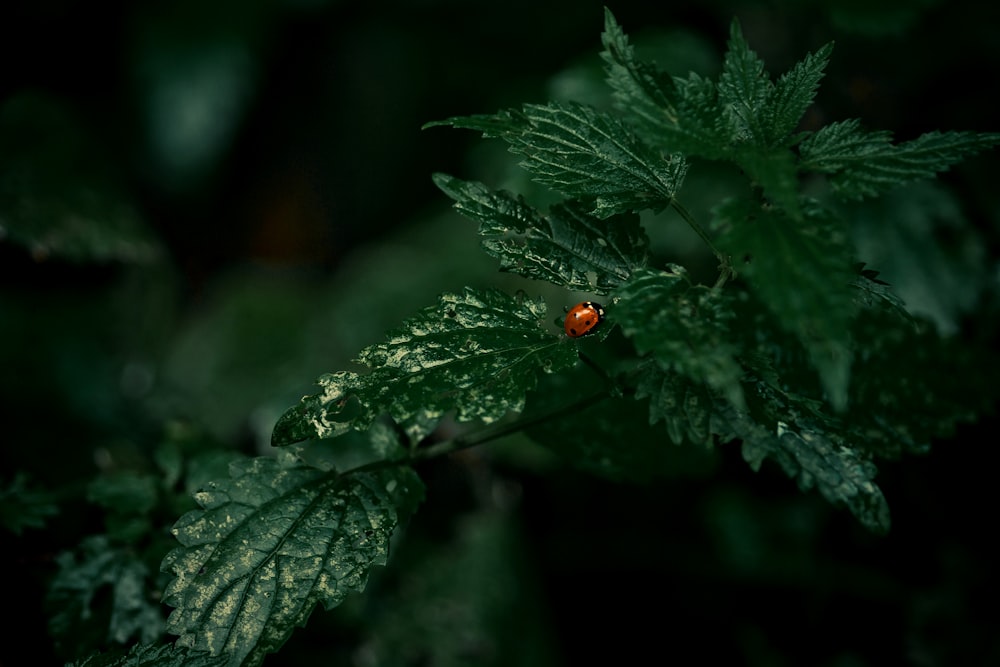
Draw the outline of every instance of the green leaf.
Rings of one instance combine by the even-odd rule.
[[[58,514],[59,509],[48,492],[37,490],[30,483],[28,475],[19,471],[10,482],[0,488],[0,525],[16,535],[21,535],[27,528],[42,528],[47,518]]]
[[[609,396],[600,383],[595,383],[592,370],[581,365],[571,371],[544,377],[542,391],[532,393],[525,416],[529,419],[538,415],[548,416],[525,431],[531,439],[553,452],[577,469],[607,479],[637,483],[647,483],[654,480],[706,474],[715,465],[714,450],[706,446],[710,441],[707,416],[703,420],[695,414],[696,405],[691,405],[691,431],[695,436],[677,446],[652,417],[656,409],[640,396],[632,398]],[[563,413],[559,410],[569,405],[578,406],[571,412]],[[580,437],[582,427],[587,437]]]
[[[731,138],[741,143],[748,143],[760,147],[771,146],[771,131],[766,116],[772,85],[765,70],[763,61],[750,49],[743,36],[738,22],[734,19],[730,27],[730,37],[718,85],[719,102],[727,112]]]
[[[547,105],[524,105],[521,111],[505,111],[493,116],[475,116],[451,119],[430,125],[448,124],[456,127],[483,131],[484,136],[504,138],[512,152],[524,158],[520,164],[538,181],[569,197],[585,200],[592,208],[591,213],[600,219],[631,210],[662,209],[673,200],[687,172],[687,163],[679,154],[664,155],[646,145],[619,119],[582,104],[553,102]]]
[[[768,102],[768,135],[770,143],[786,143],[799,124],[804,114],[813,101],[833,49],[833,43],[828,43],[814,53],[810,53],[790,70],[780,77],[771,91]]]
[[[873,481],[877,473],[874,464],[858,449],[848,445],[838,432],[813,419],[806,402],[795,405],[795,398],[763,382],[757,382],[758,412],[756,417],[728,406],[720,406],[720,423],[732,430],[723,437],[741,439],[743,458],[757,472],[766,458],[774,459],[786,474],[796,480],[801,491],[816,488],[830,503],[846,506],[866,528],[877,534],[886,534],[890,527],[890,512],[883,494]]]
[[[221,667],[227,663],[228,656],[211,656],[208,652],[190,650],[173,644],[160,646],[149,644],[135,644],[126,655],[111,654],[96,654],[80,661],[69,664],[68,667]]]
[[[738,351],[729,334],[729,325],[734,315],[723,292],[692,284],[684,268],[670,264],[666,270],[643,269],[635,272],[631,280],[616,291],[617,302],[614,311],[614,318],[628,338],[632,338],[638,351],[643,354],[651,354],[663,369],[676,371],[699,384],[703,383],[720,392],[737,407],[743,407],[744,403],[740,380],[742,370],[735,357]]]
[[[160,604],[148,595],[151,585],[149,568],[136,555],[133,549],[115,548],[104,535],[85,538],[75,551],[62,552],[57,556],[58,571],[51,583],[46,598],[46,607],[52,611],[49,620],[49,631],[59,646],[73,646],[77,651],[90,644],[95,648],[104,640],[122,644],[135,639],[148,643],[161,637],[164,627]]]
[[[800,169],[828,174],[833,190],[844,199],[853,200],[876,196],[898,185],[916,180],[929,178],[970,156],[1000,144],[1000,133],[950,132],[929,132],[913,140],[894,145],[889,131],[864,131],[857,119],[828,124],[803,141],[800,148]]]
[[[758,148],[765,149],[789,145],[792,134],[813,99],[832,51],[832,44],[827,44],[813,54],[809,54],[788,72],[780,77],[776,84],[772,83],[761,59],[750,49],[743,36],[738,21],[731,23],[730,38],[719,82],[719,101],[729,113],[732,140],[741,143],[748,143]]]
[[[713,444],[712,416],[714,409],[714,401],[708,388],[678,373],[665,370],[661,367],[647,364],[642,369],[634,396],[638,399],[649,398],[649,423],[654,424],[663,420],[671,441],[678,446],[687,443],[708,447]]]
[[[983,348],[958,338],[943,338],[929,321],[919,318],[903,319],[891,307],[868,311],[856,320],[853,332],[854,338],[864,343],[864,364],[859,364],[852,377],[852,404],[864,409],[850,410],[845,416],[845,428],[850,430],[852,440],[877,456],[895,458],[905,453],[926,454],[933,440],[953,437],[957,424],[969,423],[994,409],[1000,395],[994,379],[1000,371],[1000,359],[995,350]]]
[[[746,202],[728,200],[715,211],[715,225],[723,230],[718,246],[737,260],[733,263],[757,296],[777,318],[783,328],[797,337],[809,353],[830,402],[838,411],[846,408],[851,358],[849,346],[849,323],[853,313],[853,297],[849,286],[853,279],[851,252],[832,214],[814,203],[807,205],[802,222],[795,221],[779,209],[753,206]]]
[[[879,272],[871,269],[865,269],[862,263],[858,268],[857,277],[851,282],[851,286],[857,289],[854,302],[857,306],[868,309],[874,309],[883,308],[910,322],[914,322],[913,316],[907,309],[904,301],[894,292],[889,284],[878,278]]]
[[[505,191],[493,191],[481,183],[464,181],[442,174],[434,174],[434,183],[455,201],[455,209],[467,217],[480,223],[479,232],[484,237],[483,246],[489,254],[501,260],[501,270],[540,280],[573,290],[604,294],[626,280],[634,269],[645,264],[648,250],[648,240],[635,214],[626,214],[604,220],[588,215],[577,202],[553,206],[548,215],[541,214],[518,196]]]
[[[478,419],[490,424],[511,411],[523,410],[525,393],[533,388],[539,372],[550,373],[573,365],[578,359],[575,346],[538,326],[546,311],[544,302],[515,298],[497,290],[479,291],[468,289],[462,294],[443,294],[437,306],[426,308],[390,334],[385,342],[363,349],[356,361],[372,369],[366,375],[345,371],[324,375],[318,381],[323,393],[304,397],[301,402],[284,413],[275,426],[271,442],[279,447],[306,439],[335,437],[352,429],[365,430],[379,414],[388,413],[397,423],[405,424],[410,437],[420,440],[446,411],[455,410],[458,421]]]
[[[718,102],[716,85],[709,80],[692,73],[687,79],[676,79],[637,58],[625,34],[610,11],[605,8],[605,28],[602,38],[604,49],[601,55],[606,64],[607,80],[613,90],[617,106],[642,130],[643,135],[670,153],[676,152],[716,159],[726,157],[729,145],[729,138],[724,131],[723,112]]]
[[[408,468],[400,467],[340,476],[302,465],[286,449],[275,458],[255,458],[233,465],[230,479],[215,481],[195,496],[202,509],[187,513],[172,528],[181,545],[165,556],[161,569],[175,576],[163,595],[165,604],[175,607],[168,620],[168,631],[178,635],[177,645],[229,656],[231,665],[255,666],[287,640],[296,626],[303,625],[319,602],[328,609],[340,604],[349,593],[364,590],[372,566],[385,565],[392,531],[416,506],[424,494],[420,479]]]

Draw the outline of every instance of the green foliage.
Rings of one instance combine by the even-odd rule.
[[[364,590],[370,569],[387,561],[389,538],[396,525],[414,511],[423,493],[420,481],[409,469],[400,467],[343,476],[298,463],[290,452],[276,458],[262,457],[233,464],[231,479],[211,483],[195,496],[202,508],[184,515],[172,530],[182,545],[165,556],[162,567],[176,577],[164,593],[164,601],[175,608],[168,621],[168,631],[179,635],[178,645],[229,656],[229,665],[257,665],[286,641],[296,625],[303,625],[318,602],[329,608],[337,605],[351,592]]]
[[[832,55],[832,44],[821,46],[774,79],[733,20],[718,78],[666,72],[638,56],[623,28],[606,11],[601,54],[611,106],[562,100],[426,124],[473,130],[502,141],[547,196],[538,198],[437,172],[432,179],[460,215],[476,223],[482,249],[518,287],[453,287],[352,357],[353,368],[321,374],[317,391],[276,415],[266,456],[222,452],[183,432],[149,453],[150,470],[112,467],[86,485],[83,500],[102,511],[104,531],[59,554],[47,598],[51,636],[64,654],[138,642],[128,653],[94,654],[77,665],[260,665],[312,619],[316,607],[369,618],[368,662],[456,664],[544,664],[544,650],[488,640],[492,634],[539,623],[518,609],[514,530],[498,512],[457,531],[448,549],[400,559],[413,577],[393,587],[378,578],[426,493],[418,464],[503,438],[536,452],[538,446],[563,466],[619,483],[658,488],[685,478],[705,480],[740,447],[739,470],[773,468],[880,536],[891,529],[890,500],[877,483],[879,463],[927,453],[933,442],[990,410],[998,394],[990,382],[999,360],[992,350],[950,336],[904,302],[866,257],[855,226],[868,219],[860,208],[1000,143],[996,133],[931,132],[901,144],[850,119],[807,132],[802,125]],[[156,256],[156,247],[121,213],[110,240],[88,229],[72,230],[63,209],[89,211],[90,199],[55,182],[54,210],[38,214],[32,152],[0,144],[0,206],[19,212],[9,224],[15,243],[75,260],[140,260]],[[239,366],[246,356],[265,357],[282,344],[258,338],[245,348],[227,349],[233,333],[211,341],[196,327],[173,357],[182,370],[206,363]],[[39,527],[56,512],[52,499],[17,477],[1,493],[0,518],[12,534]],[[740,191],[714,191],[708,220],[698,221],[682,204],[689,175],[721,165],[740,177]],[[571,339],[550,307],[600,297],[606,318],[592,334]],[[688,265],[650,241],[685,223],[704,245]],[[250,289],[223,327],[229,333],[270,308]],[[283,303],[286,326],[311,309],[306,298],[290,305],[282,292],[266,303]],[[357,594],[384,584],[382,603],[358,610]],[[344,297],[336,316],[365,306],[363,290]],[[164,517],[178,517],[167,540]],[[480,496],[503,496],[494,484]]]
[[[714,445],[736,442],[753,471],[770,459],[804,491],[814,489],[829,502],[845,507],[870,531],[882,534],[890,529],[889,503],[876,483],[876,460],[925,451],[930,441],[986,408],[983,401],[949,400],[940,381],[901,380],[917,349],[925,367],[957,361],[955,343],[942,338],[908,310],[897,294],[859,261],[837,201],[808,198],[799,177],[818,171],[842,200],[869,197],[948,168],[960,159],[998,143],[997,134],[933,133],[894,147],[887,133],[862,133],[851,120],[810,133],[796,131],[821,81],[833,47],[825,45],[773,81],[734,21],[719,80],[672,76],[637,58],[624,32],[607,12],[602,55],[619,114],[578,102],[557,102],[431,123],[469,129],[503,140],[534,180],[567,198],[542,212],[523,196],[439,173],[433,179],[459,213],[478,224],[484,250],[500,261],[500,270],[561,288],[610,297],[600,335],[575,340],[541,327],[546,304],[492,290],[449,294],[357,357],[368,372],[337,371],[317,380],[323,390],[286,411],[275,427],[272,444],[280,446],[367,429],[385,414],[410,436],[411,448],[384,454],[385,464],[421,459],[497,438],[518,429],[584,471],[622,481],[643,481],[710,470]],[[680,264],[655,262],[638,212],[672,208],[696,231],[719,262],[719,277],[712,286],[697,284]],[[708,234],[678,201],[690,161],[700,158],[733,163],[747,176],[745,194],[717,201]],[[487,429],[431,446],[421,443],[449,413],[460,422],[479,420]],[[238,640],[229,643],[191,643],[214,651],[237,650]],[[226,574],[244,592],[250,580]],[[225,601],[225,588],[210,596]],[[523,411],[521,421],[503,418]],[[201,617],[188,623],[196,633]]]
[[[372,369],[367,375],[344,371],[323,376],[318,381],[324,392],[304,398],[298,407],[285,413],[275,426],[273,443],[279,447],[306,439],[335,437],[352,429],[366,429],[380,414],[387,413],[415,439],[423,438],[446,411],[455,410],[459,421],[478,419],[488,423],[524,406],[525,392],[533,387],[537,371],[557,372],[574,362],[574,351],[540,328],[540,321],[545,315],[545,303],[511,297],[496,290],[480,292],[468,289],[462,294],[444,294],[437,305],[423,310],[397,330],[390,333],[386,342],[365,348],[356,360]]]
[[[223,655],[213,656],[203,651],[195,651],[174,645],[156,646],[145,644],[136,644],[125,655],[109,654],[96,654],[77,662],[72,663],[71,667],[221,667],[227,663],[227,656]]]
[[[4,488],[0,488],[0,523],[7,530],[17,535],[22,534],[26,529],[44,527],[46,518],[58,514],[58,508],[53,501],[50,494],[34,488],[26,474],[18,473]]]

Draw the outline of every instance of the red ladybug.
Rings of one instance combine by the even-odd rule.
[[[568,312],[563,326],[567,335],[574,338],[583,336],[591,332],[604,320],[605,310],[600,304],[590,301],[586,301],[573,306]]]

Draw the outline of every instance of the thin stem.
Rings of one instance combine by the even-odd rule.
[[[698,223],[690,213],[674,198],[670,205],[689,225],[708,247],[718,260],[719,264],[720,275],[713,289],[720,289],[725,283],[734,273],[729,258],[721,253],[715,246],[705,230]]]
[[[342,472],[343,475],[380,469],[437,458],[459,451],[487,443],[547,421],[578,413],[610,396],[609,392],[600,392],[555,410],[537,416],[521,419],[491,427],[466,435],[439,442],[425,448],[413,451],[407,458],[376,461],[358,466]]]

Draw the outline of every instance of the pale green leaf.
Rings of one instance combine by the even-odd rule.
[[[913,140],[894,145],[889,131],[868,131],[861,129],[859,120],[853,119],[827,125],[803,141],[800,148],[800,169],[828,174],[832,189],[844,199],[853,200],[876,196],[898,185],[917,180],[929,178],[970,156],[1000,144],[1000,133],[950,132],[929,132]]]
[[[484,237],[483,246],[489,254],[501,260],[501,270],[544,281],[569,289],[599,294],[605,294],[626,279],[634,269],[645,264],[648,248],[648,240],[634,213],[601,220],[589,215],[575,202],[556,205],[545,215],[528,205],[521,197],[505,191],[494,191],[480,183],[464,181],[442,174],[435,174],[434,182],[456,202],[455,209],[467,217],[480,223],[479,232]]]
[[[733,313],[723,292],[693,285],[682,267],[670,264],[666,270],[643,269],[635,272],[630,280],[616,291],[617,302],[612,315],[626,336],[632,338],[639,353],[650,354],[666,370],[674,370],[699,384],[703,383],[718,391],[739,408],[743,406],[743,396],[739,381],[743,371],[736,359],[737,349],[729,333]]]
[[[370,369],[366,374],[344,371],[324,375],[317,381],[323,392],[304,397],[300,403],[285,412],[275,426],[271,441],[278,447],[306,439],[335,437],[351,430],[365,430],[380,415],[385,413],[404,426],[415,441],[425,436],[444,412],[454,410],[459,421],[481,420],[490,423],[510,412],[523,410],[525,393],[533,388],[538,374],[557,371],[577,362],[576,347],[540,326],[546,311],[544,302],[512,297],[498,290],[479,291],[468,289],[461,294],[443,294],[437,305],[425,309],[388,334],[387,341],[365,348],[356,360]]]
[[[422,484],[410,468],[398,467],[341,476],[301,464],[285,449],[276,458],[262,457],[243,461],[232,466],[231,478],[212,482],[194,496],[201,508],[185,514],[172,529],[181,545],[165,556],[161,568],[175,577],[164,592],[164,603],[175,608],[168,620],[168,631],[178,635],[177,645],[230,657],[230,664],[252,667],[286,642],[295,627],[304,624],[318,603],[329,609],[341,603],[349,593],[364,590],[372,567],[385,564],[392,532],[424,495]]]
[[[487,136],[498,136],[507,142],[511,151],[523,157],[521,164],[536,180],[567,196],[588,202],[593,215],[602,218],[627,211],[664,208],[673,200],[687,172],[687,162],[678,154],[666,155],[646,145],[618,118],[582,104],[553,102],[547,105],[524,105],[521,111],[505,111],[493,116],[473,116],[442,121],[455,127],[480,130]]]

